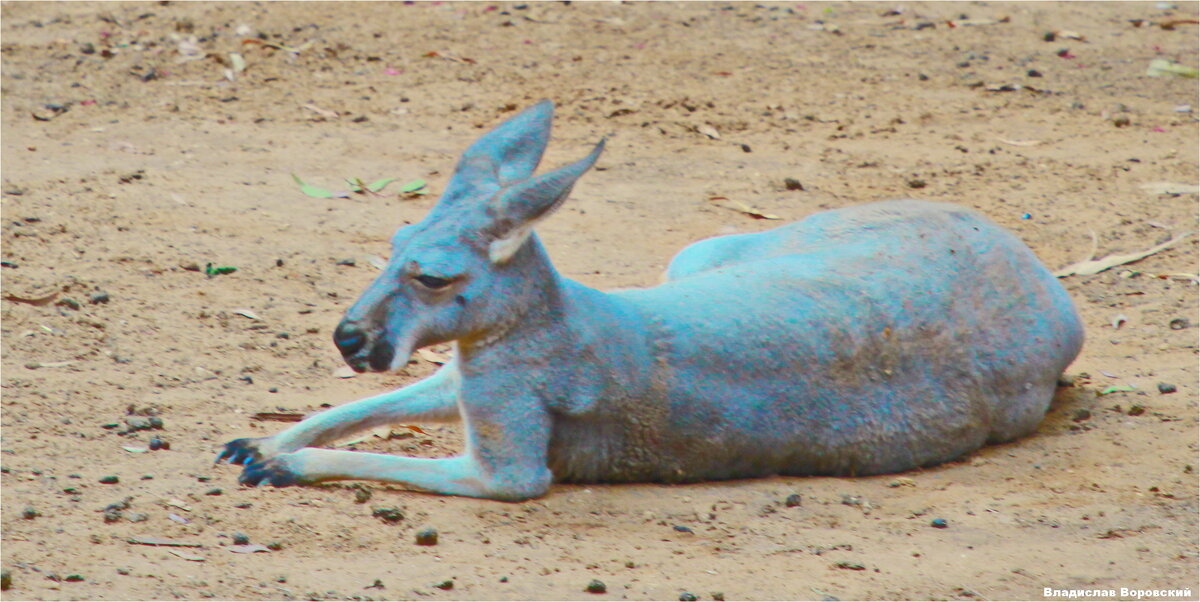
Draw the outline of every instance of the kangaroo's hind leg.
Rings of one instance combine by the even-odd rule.
[[[313,416],[271,437],[237,439],[226,443],[216,462],[227,461],[232,464],[253,464],[307,447],[321,445],[370,428],[407,421],[446,422],[458,419],[457,396],[461,378],[458,371],[457,360],[453,360],[430,377],[406,387],[339,406]]]

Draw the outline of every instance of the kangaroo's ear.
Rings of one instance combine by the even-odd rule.
[[[543,100],[506,121],[476,141],[463,155],[456,174],[473,179],[480,177],[490,178],[503,187],[531,176],[539,163],[549,140],[554,105],[549,100]]]
[[[503,263],[516,253],[528,238],[535,224],[549,215],[565,201],[576,181],[595,163],[605,146],[605,141],[601,140],[587,157],[575,163],[513,185],[500,192],[489,205],[487,209],[491,222],[488,232],[493,237],[489,247],[489,258],[495,263]]]

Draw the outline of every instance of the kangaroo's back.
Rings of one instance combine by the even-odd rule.
[[[707,240],[687,248],[671,265],[672,280],[656,288],[616,293],[648,317],[656,369],[654,394],[645,405],[665,404],[669,411],[659,414],[653,436],[678,465],[659,456],[654,464],[689,478],[713,478],[778,472],[788,474],[861,474],[896,471],[949,460],[984,444],[1012,439],[1036,429],[1050,402],[1058,375],[1078,355],[1083,330],[1067,293],[1018,239],[974,212],[950,205],[900,200],[826,212],[768,232]],[[627,410],[644,430],[647,422],[639,402]]]

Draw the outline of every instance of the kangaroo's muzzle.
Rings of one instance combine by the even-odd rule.
[[[394,346],[385,339],[381,338],[371,344],[371,336],[353,321],[344,320],[339,323],[333,334],[333,341],[348,365],[357,372],[364,372],[368,369],[379,372],[388,370],[395,354]]]

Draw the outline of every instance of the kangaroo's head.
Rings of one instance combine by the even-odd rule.
[[[554,211],[565,200],[576,180],[594,164],[604,146],[602,140],[584,160],[533,178],[548,141],[554,106],[545,100],[510,119],[479,139],[464,153],[440,201],[420,223],[402,228],[393,236],[390,263],[348,311],[334,333],[334,341],[347,363],[357,371],[386,371],[403,366],[416,348],[454,340],[481,341],[505,329],[542,298],[538,293],[554,275],[529,242],[534,224]]]

